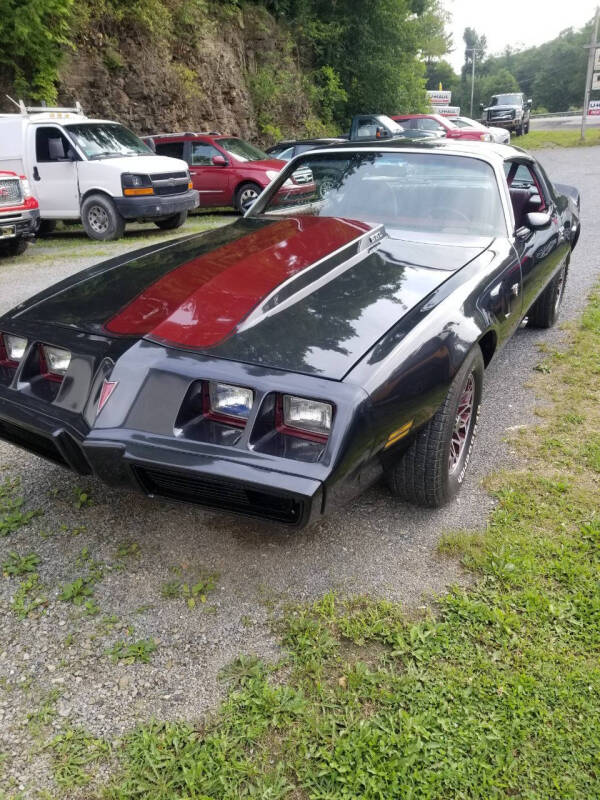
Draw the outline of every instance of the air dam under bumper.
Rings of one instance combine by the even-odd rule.
[[[84,449],[95,473],[106,483],[118,486],[128,482],[152,497],[163,497],[214,509],[301,527],[307,524],[322,514],[323,496],[322,483],[318,480],[258,467],[223,458],[140,442],[126,442],[85,439]]]
[[[167,217],[184,211],[188,211],[198,207],[199,203],[199,194],[197,190],[189,190],[183,194],[160,196],[162,195],[114,198],[115,205],[123,218],[128,219]]]

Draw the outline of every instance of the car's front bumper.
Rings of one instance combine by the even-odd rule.
[[[128,484],[152,497],[161,497],[252,517],[257,517],[294,526],[306,525],[321,514],[323,509],[323,486],[320,480],[284,472],[270,470],[224,457],[216,457],[208,452],[204,454],[144,442],[103,440],[96,438],[85,441],[84,447],[87,458],[92,464],[94,472],[107,483],[115,485]]]
[[[115,198],[115,204],[119,212],[124,219],[145,219],[162,218],[174,215],[183,211],[187,211],[197,208],[199,204],[199,191],[191,189],[181,194],[164,196],[160,195]]]
[[[0,211],[0,239],[17,238],[32,238],[35,234],[39,225],[39,209],[18,209],[10,211]]]
[[[526,124],[522,119],[502,119],[498,118],[500,119],[495,119],[484,121],[483,125],[484,124],[489,127],[496,127],[503,128],[510,131],[514,131]]]
[[[128,436],[121,430],[115,439],[88,432],[85,425],[72,425],[67,412],[52,408],[52,416],[29,398],[18,403],[9,398],[9,390],[0,386],[0,439],[26,450],[81,475],[94,474],[109,485],[136,489],[151,497],[159,497],[196,504],[212,509],[259,518],[300,528],[322,515],[324,503],[324,487],[321,479],[271,469],[225,457],[215,457],[213,448],[202,454],[196,444],[193,450],[171,439],[158,443],[136,441],[135,435]]]

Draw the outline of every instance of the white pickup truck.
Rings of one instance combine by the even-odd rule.
[[[198,206],[198,192],[193,190],[187,163],[182,160],[156,154],[133,133],[117,122],[85,117],[79,104],[74,108],[27,107],[20,101],[20,113],[0,114],[0,169],[26,175],[39,205],[42,231],[51,229],[57,220],[81,220],[87,235],[94,239],[107,240],[118,239],[123,233],[127,220],[151,220],[161,229],[174,229],[184,224],[189,210]]]

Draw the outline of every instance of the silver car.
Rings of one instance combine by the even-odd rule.
[[[467,117],[459,116],[451,118],[451,121],[460,128],[471,128],[490,133],[494,142],[500,144],[509,144],[511,138],[510,133],[507,129],[496,127],[488,127],[479,122]]]

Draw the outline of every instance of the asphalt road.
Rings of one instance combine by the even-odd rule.
[[[538,118],[531,118],[530,126],[532,130],[565,130],[580,129],[582,120],[582,114],[573,116],[561,116]],[[593,115],[587,117],[586,126],[595,127],[600,126],[600,115]]]
[[[512,427],[533,423],[536,400],[527,385],[542,357],[538,345],[558,346],[565,334],[558,328],[546,333],[521,328],[487,370],[479,436],[461,497],[442,510],[426,511],[394,501],[383,486],[373,488],[341,512],[301,532],[282,531],[255,522],[156,501],[107,488],[95,480],[85,481],[22,451],[0,443],[0,477],[20,477],[28,505],[44,511],[30,526],[0,542],[0,562],[9,550],[37,552],[41,558],[40,574],[50,602],[46,614],[22,622],[8,609],[16,587],[15,579],[0,580],[0,679],[0,749],[8,752],[7,770],[25,786],[47,785],[47,761],[42,753],[25,760],[32,746],[25,713],[54,685],[62,691],[54,726],[80,725],[98,734],[111,736],[151,717],[197,719],[214,706],[222,691],[216,677],[222,666],[241,653],[255,652],[268,658],[277,652],[267,621],[270,608],[282,600],[303,601],[331,590],[384,595],[413,608],[424,605],[430,596],[467,579],[456,561],[436,554],[436,545],[443,531],[484,525],[492,501],[481,485],[482,478],[513,459],[505,440]],[[561,320],[574,320],[584,307],[586,296],[599,277],[600,227],[600,147],[577,150],[539,151],[539,158],[556,181],[578,185],[582,194],[582,237],[573,257]],[[38,244],[24,260],[0,264],[0,313],[40,288],[98,259],[95,246],[84,242],[76,258],[59,258],[60,243]],[[61,585],[85,572],[85,563],[76,558],[85,547],[93,558],[113,566],[94,588],[101,615],[89,618],[79,609],[57,599]],[[169,567],[178,566],[186,570],[204,569],[220,573],[217,586],[202,606],[191,611],[182,600],[163,600],[160,586],[174,576]],[[117,638],[136,639],[155,637],[159,646],[149,665],[112,664],[104,652]],[[74,499],[79,486],[88,489],[94,504],[76,509]],[[116,554],[120,544],[133,542],[139,544],[140,554],[119,559]],[[104,615],[115,615],[117,621],[102,627]],[[10,693],[3,691],[6,681],[14,688]]]

